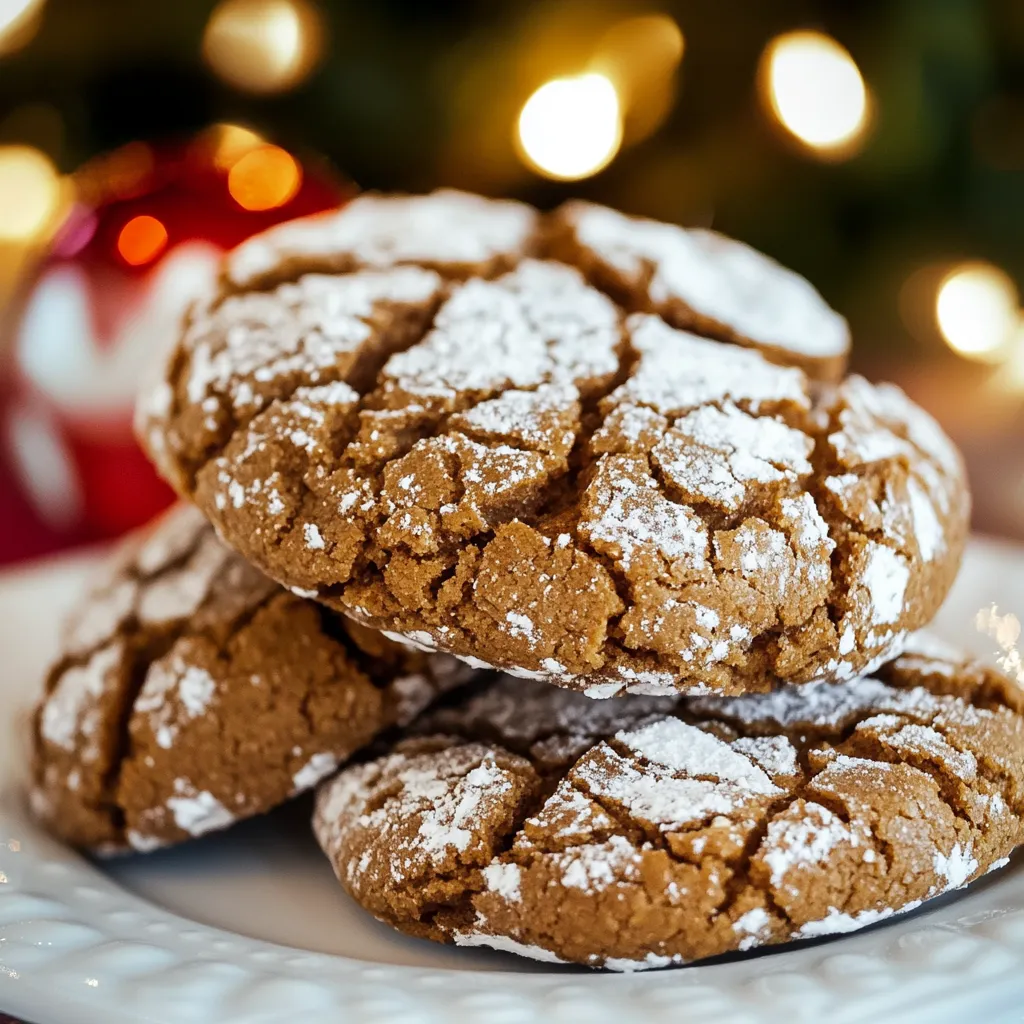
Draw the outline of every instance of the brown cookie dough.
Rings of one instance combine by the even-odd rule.
[[[960,457],[933,421],[892,386],[875,387],[855,376],[838,385],[813,384],[797,362],[834,317],[807,286],[735,243],[698,237],[702,259],[669,255],[683,242],[650,242],[650,225],[637,226],[634,263],[665,249],[663,274],[675,284],[692,262],[720,282],[694,317],[696,297],[679,287],[679,302],[660,303],[669,285],[635,272],[612,300],[569,263],[533,258],[553,253],[575,261],[603,288],[608,275],[592,266],[601,248],[581,226],[591,216],[609,217],[630,238],[629,223],[611,212],[573,206],[542,221],[523,208],[440,192],[420,199],[367,197],[330,218],[280,229],[244,246],[227,267],[233,292],[194,312],[164,380],[141,407],[140,428],[164,474],[206,513],[231,545],[273,578],[409,643],[606,697],[620,693],[745,692],[784,682],[849,679],[898,652],[905,633],[931,620],[958,567],[967,526],[968,500]],[[708,340],[633,308],[650,309],[719,339]],[[452,236],[421,228],[450,218]],[[735,318],[721,306],[734,294]]]
[[[80,603],[67,628],[63,653],[51,672],[35,717],[31,799],[32,810],[53,832],[79,847],[147,850],[195,836],[267,810],[316,784],[341,762],[388,727],[410,721],[439,693],[465,679],[468,670],[453,659],[415,654],[311,602],[281,590],[221,544],[197,510],[181,506],[128,545],[113,561],[99,585]]]
[[[314,829],[344,888],[374,916],[412,935],[464,945],[484,945],[545,960],[627,970],[666,966],[774,943],[853,931],[968,883],[1001,863],[1024,838],[1024,700],[1010,681],[976,665],[916,653],[846,686],[819,684],[733,698],[630,698],[603,703],[541,684],[502,678],[423,718],[391,755],[346,769],[318,790]]]

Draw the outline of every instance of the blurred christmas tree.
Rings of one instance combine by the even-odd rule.
[[[141,4],[133,0],[14,0],[2,9],[21,10],[0,63],[0,142],[31,142],[53,157],[64,171],[129,140],[186,132],[220,121],[242,122],[294,150],[320,152],[366,187],[422,189],[441,182],[519,196],[546,206],[573,192],[671,221],[709,223],[748,240],[809,275],[853,320],[862,348],[912,344],[899,315],[902,284],[921,266],[969,257],[991,260],[1019,280],[1023,270],[1018,242],[1024,227],[1024,6],[1016,0],[905,0],[852,4],[838,0],[786,0],[766,5],[717,0],[641,5],[607,0],[541,0],[537,2],[381,0],[373,4],[325,0],[177,0],[172,4]],[[570,163],[566,175],[586,180],[556,181],[558,154],[546,177],[514,128],[529,97],[551,79],[603,74],[615,88],[602,113],[600,92],[547,90],[534,108],[533,132],[543,135],[545,114],[582,104],[564,141],[585,164],[591,149],[598,174]],[[825,33],[846,48],[831,52],[804,38],[780,46],[778,36],[803,28]]]

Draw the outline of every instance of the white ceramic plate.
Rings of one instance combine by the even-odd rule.
[[[53,842],[25,819],[17,781],[24,764],[24,717],[53,646],[58,615],[78,591],[89,562],[81,559],[0,578],[0,1009],[39,1024],[114,1024],[143,1021],[159,1024],[340,1024],[347,1021],[404,1024],[481,1020],[488,1024],[621,1023],[656,1024],[827,1021],[831,1024],[887,1020],[998,1024],[1024,1021],[1024,857],[962,894],[946,898],[915,914],[855,935],[687,968],[625,976],[535,964],[495,952],[450,949],[398,936],[363,913],[344,895],[310,837],[305,803],[167,853],[93,865]],[[938,626],[942,635],[990,657],[996,642],[976,632],[975,613],[993,603],[1024,618],[1024,548],[977,540]]]

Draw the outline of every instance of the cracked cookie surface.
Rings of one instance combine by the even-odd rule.
[[[193,312],[163,381],[140,405],[140,432],[165,476],[207,514],[230,545],[279,582],[407,643],[597,695],[758,692],[781,682],[851,679],[898,652],[907,632],[931,620],[959,567],[969,510],[961,459],[934,422],[895,388],[852,377],[837,383],[847,351],[845,328],[809,285],[738,243],[574,203],[547,217],[521,205],[438,192],[426,197],[364,197],[335,215],[276,228],[228,257],[223,295]]]
[[[439,694],[472,674],[453,658],[415,654],[311,602],[285,592],[220,543],[198,511],[182,505],[120,551],[68,621],[62,655],[51,670],[34,720],[31,807],[50,830],[77,846],[102,850],[148,850],[217,829],[269,809],[310,788],[389,726],[407,723]]]
[[[962,886],[1000,865],[1024,839],[1024,699],[1012,682],[985,668],[922,648],[849,685],[788,687],[770,694],[699,698],[631,697],[604,703],[542,684],[500,677],[425,715],[389,755],[345,769],[318,789],[313,829],[345,890],[376,917],[412,935],[464,945],[483,945],[544,960],[624,970],[660,967],[770,944],[854,931]]]

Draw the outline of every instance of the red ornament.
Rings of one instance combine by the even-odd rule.
[[[85,166],[73,177],[77,200],[19,306],[0,364],[0,564],[76,544],[115,536],[144,522],[174,499],[136,446],[131,429],[132,405],[144,373],[171,343],[187,303],[213,289],[220,253],[274,223],[337,206],[352,190],[322,168],[301,164],[291,155],[241,128],[220,125],[184,146],[152,146],[136,142]]]

